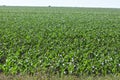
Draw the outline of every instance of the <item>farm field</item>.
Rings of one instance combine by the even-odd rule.
[[[51,74],[70,75],[78,76],[85,75],[103,75],[120,74],[120,9],[87,8],[77,8],[51,7],[0,7],[0,73],[5,74],[34,74],[38,72],[43,72],[49,75]]]

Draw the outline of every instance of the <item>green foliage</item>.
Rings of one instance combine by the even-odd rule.
[[[0,7],[0,72],[7,73],[7,74],[28,73],[34,73],[40,71],[44,71],[48,73],[72,74],[74,75],[91,74],[100,74],[104,75],[109,74],[120,73],[120,17],[120,10],[118,9],[98,9],[76,8],[43,8],[35,7],[37,8],[31,7]]]

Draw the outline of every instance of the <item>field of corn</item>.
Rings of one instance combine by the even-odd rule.
[[[0,7],[0,73],[11,74],[17,74],[22,73],[33,74],[39,72],[44,72],[48,74],[56,74],[58,73],[64,75],[68,74],[73,75],[85,75],[83,74],[90,75],[94,74],[96,75],[100,75],[115,74],[120,73],[120,9],[103,9],[93,8],[95,9],[89,8],[71,8],[39,7]]]

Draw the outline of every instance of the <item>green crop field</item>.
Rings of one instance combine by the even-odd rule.
[[[115,9],[83,8],[76,8],[44,7],[0,7],[0,73],[9,74],[22,74],[20,73],[34,74],[38,72],[44,72],[48,74],[58,74],[58,73],[62,75],[78,75],[76,76],[83,75],[100,75],[119,74],[120,72],[120,9]]]

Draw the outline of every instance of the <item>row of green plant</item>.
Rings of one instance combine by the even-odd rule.
[[[35,73],[41,71],[47,72],[49,74],[55,73],[66,74],[78,75],[89,74],[87,75],[94,74],[99,75],[113,74],[120,73],[120,22],[119,24],[120,18],[120,10],[118,9],[98,9],[76,8],[41,8],[35,7],[37,8],[31,7],[0,7],[0,72],[6,73],[8,74],[31,73]]]

